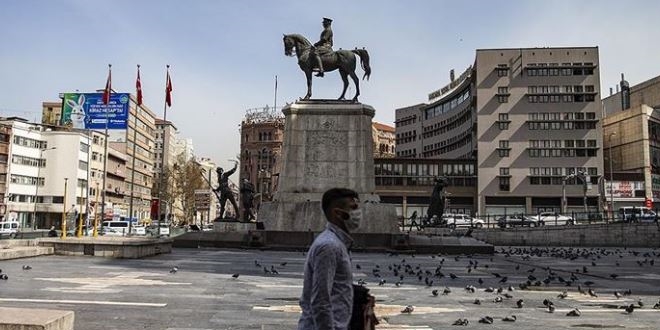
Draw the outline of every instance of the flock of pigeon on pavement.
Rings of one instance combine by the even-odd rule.
[[[507,275],[489,270],[489,264],[479,261],[471,255],[453,257],[455,263],[461,264],[461,260],[468,260],[464,265],[466,274],[476,275],[472,271],[480,270],[479,274],[487,274],[489,277],[479,277],[475,284],[465,286],[464,290],[469,293],[474,293],[478,290],[494,294],[493,303],[502,303],[507,300],[514,301],[517,308],[522,309],[525,305],[524,299],[514,299],[515,290],[533,290],[537,287],[561,287],[561,293],[554,297],[547,297],[541,302],[548,313],[554,313],[556,308],[553,299],[567,299],[569,291],[574,291],[582,295],[594,297],[607,292],[597,293],[594,282],[588,279],[597,278],[603,280],[616,281],[619,275],[615,272],[621,261],[616,261],[614,267],[610,265],[599,267],[599,259],[606,256],[612,256],[618,259],[635,259],[635,263],[640,267],[655,267],[655,258],[660,257],[660,253],[655,250],[643,253],[625,248],[610,249],[600,248],[556,248],[510,247],[500,249],[496,252],[502,255],[508,260],[516,263],[515,272]],[[443,269],[446,259],[436,256],[439,260],[434,270],[423,268],[404,258],[386,266],[386,270],[376,263],[369,276],[381,286],[388,285],[388,279],[394,279],[394,286],[399,287],[403,285],[424,283],[430,290],[433,297],[452,294],[451,285],[438,289],[433,289],[434,283],[448,277],[447,282],[459,279],[459,275],[452,273],[444,274]],[[548,257],[574,261],[581,259],[591,263],[591,267],[585,266],[569,270],[544,267],[524,266],[525,262],[529,261],[534,257]],[[645,306],[641,298],[634,304],[622,305],[618,307],[629,314]],[[632,289],[620,291],[610,291],[614,297],[619,298],[632,295]],[[491,324],[496,321],[493,317],[487,315],[478,319],[478,323]],[[579,317],[582,313],[577,307],[567,312],[566,317]],[[452,325],[465,326],[469,324],[469,319],[459,318]],[[511,284],[509,277],[526,277],[525,281]],[[413,305],[408,305],[400,313],[411,314],[415,309]],[[518,319],[514,314],[501,319],[505,322],[514,322]],[[367,279],[358,279],[358,285],[367,285]],[[473,305],[481,305],[483,301],[477,298],[473,300]],[[496,287],[483,285],[488,281],[497,283]],[[651,308],[660,310],[660,299]],[[521,258],[522,262],[516,262],[513,256]],[[355,269],[362,270],[360,264],[355,264]],[[603,277],[603,272],[610,273]],[[396,253],[389,256],[397,257]],[[431,258],[436,259],[435,254]]]
[[[509,261],[516,263],[515,272],[505,274],[489,270],[489,264],[483,258],[470,255],[453,256],[431,255],[436,264],[435,268],[423,267],[415,261],[416,255],[401,255],[391,252],[389,256],[398,260],[383,267],[376,263],[366,277],[357,279],[357,285],[368,286],[370,282],[382,287],[392,285],[397,288],[406,285],[424,285],[429,288],[432,297],[445,296],[452,294],[452,282],[469,273],[471,278],[478,273],[486,275],[477,279],[475,283],[465,286],[464,291],[472,294],[482,290],[495,296],[491,302],[497,304],[515,300],[515,308],[524,309],[526,304],[525,299],[514,299],[515,291],[533,291],[537,288],[546,287],[560,288],[561,293],[543,299],[542,303],[547,313],[554,313],[556,308],[553,300],[562,300],[567,298],[570,292],[590,297],[610,294],[618,299],[632,296],[632,290],[597,292],[596,285],[592,280],[617,281],[619,276],[615,269],[620,266],[620,261],[616,261],[614,265],[599,265],[599,259],[609,256],[619,260],[633,260],[640,267],[655,267],[655,257],[660,257],[660,253],[655,249],[644,253],[625,248],[569,248],[510,247],[499,249],[496,253],[502,255]],[[524,266],[534,257],[543,258],[554,258],[572,261],[581,260],[578,264],[588,264],[571,270],[547,267]],[[442,271],[446,261],[445,257],[453,260],[452,268],[458,265],[465,266],[465,275]],[[646,306],[641,298],[633,304],[624,304],[617,307],[629,314]],[[264,275],[279,275],[275,265],[265,266],[255,259],[254,266],[263,270]],[[479,318],[478,323],[491,324],[497,321],[492,317],[487,315]],[[566,317],[580,317],[582,313],[579,308],[574,308],[566,313]],[[465,326],[469,324],[469,319],[459,318],[452,325]],[[408,305],[400,313],[411,314],[415,311],[414,305]],[[500,319],[504,322],[514,322],[518,319],[514,314]],[[510,277],[527,278],[523,282],[511,283]],[[479,305],[486,302],[476,297],[472,304]],[[353,263],[356,270],[363,272],[361,264]],[[660,299],[651,308],[660,310]],[[233,273],[232,278],[237,279],[241,274]],[[437,286],[440,281],[445,281],[447,285]],[[486,283],[497,283],[493,286],[485,286]],[[287,263],[283,262],[278,267],[284,267]]]

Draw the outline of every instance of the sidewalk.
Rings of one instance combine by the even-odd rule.
[[[52,255],[55,250],[51,247],[40,247],[37,240],[17,239],[4,239],[0,241],[0,260],[7,260],[12,259],[32,257],[44,255]]]

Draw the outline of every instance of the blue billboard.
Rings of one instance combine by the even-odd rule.
[[[108,104],[103,104],[103,93],[64,93],[62,114],[61,119],[61,125],[84,129],[105,129],[107,124],[107,129],[127,129],[128,116],[129,112],[130,97],[128,93],[112,93]]]

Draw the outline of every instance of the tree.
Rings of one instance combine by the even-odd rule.
[[[175,192],[175,199],[180,203],[184,216],[183,223],[187,224],[193,220],[196,216],[195,197],[195,191],[199,189],[208,189],[208,185],[201,175],[201,167],[192,159],[185,160],[182,154],[177,157],[179,161],[174,167],[173,186],[176,187]]]

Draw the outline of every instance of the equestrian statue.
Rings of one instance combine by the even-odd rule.
[[[364,71],[363,79],[369,80],[371,69],[369,65],[369,55],[366,49],[342,50],[335,51],[332,49],[333,43],[333,33],[331,27],[332,20],[328,18],[323,18],[323,25],[324,29],[321,34],[319,41],[312,45],[305,37],[299,34],[292,34],[284,35],[283,39],[286,57],[296,55],[298,59],[298,65],[305,74],[307,81],[307,93],[303,99],[306,100],[310,99],[312,95],[312,72],[317,71],[316,77],[324,77],[324,73],[338,70],[343,82],[343,90],[338,100],[345,100],[345,95],[348,85],[348,75],[352,78],[356,88],[356,93],[352,100],[354,102],[358,102],[358,96],[360,95],[359,80],[355,73],[356,65],[356,60],[355,55],[360,56],[361,66]]]

